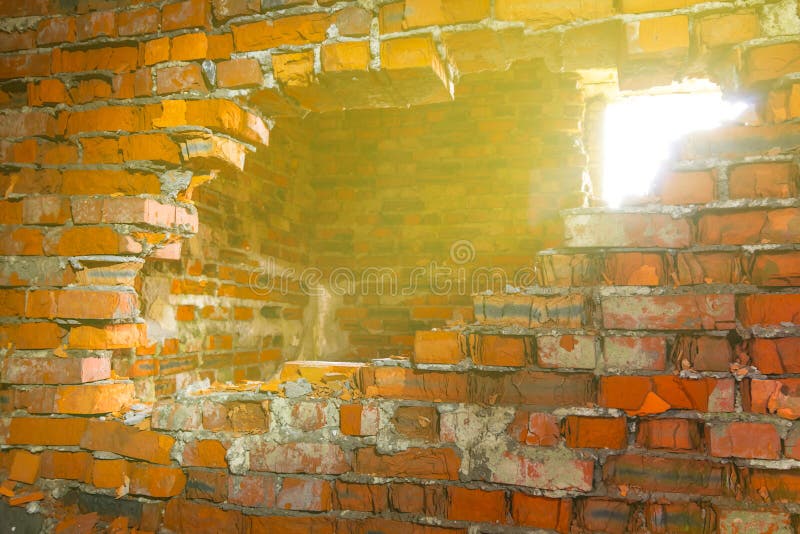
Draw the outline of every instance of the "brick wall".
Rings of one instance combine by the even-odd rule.
[[[434,533],[539,529],[560,532],[792,532],[798,527],[798,293],[797,118],[798,6],[796,1],[738,3],[606,1],[551,4],[519,0],[370,3],[190,1],[118,5],[109,1],[0,3],[0,189],[3,193],[0,236],[0,407],[0,516],[28,531],[319,532]],[[409,267],[403,250],[415,250],[417,233],[402,241],[390,218],[361,223],[359,216],[414,214],[404,195],[431,187],[421,169],[401,184],[379,165],[410,161],[404,150],[424,151],[431,170],[459,166],[480,203],[492,197],[481,185],[480,166],[449,158],[446,148],[473,147],[451,125],[472,121],[464,133],[512,141],[511,131],[532,139],[519,102],[507,110],[497,93],[532,78],[519,64],[531,61],[561,75],[534,74],[542,89],[541,135],[573,129],[574,72],[586,83],[587,68],[613,69],[623,88],[649,87],[689,74],[706,75],[759,106],[750,123],[690,136],[655,192],[660,202],[616,211],[585,207],[563,213],[563,241],[550,251],[513,250],[516,245],[550,246],[539,234],[490,241],[462,219],[476,214],[461,211],[432,241],[433,255],[448,253],[450,229],[472,228],[478,261],[535,260],[538,282],[517,291],[475,295],[471,318],[446,330],[416,332],[412,357],[361,363],[286,362],[272,380],[215,385],[143,404],[151,390],[166,393],[196,378],[252,377],[266,365],[236,361],[237,355],[303,352],[286,331],[305,339],[324,327],[313,320],[299,329],[298,310],[326,304],[298,298],[299,288],[264,307],[242,281],[269,255],[296,267],[349,260],[358,270],[385,244],[365,227],[375,225],[392,245],[393,265]],[[529,185],[531,168],[551,187],[549,170],[584,165],[560,150],[553,158],[509,166],[511,179]],[[366,312],[399,309],[409,316],[429,306],[450,312],[464,302],[414,304],[362,299],[345,303]],[[384,318],[371,323],[357,310],[350,335],[394,332]],[[556,190],[536,189],[530,198],[574,205],[560,181]],[[365,338],[364,346],[393,352],[411,340]],[[508,198],[509,222],[529,214],[519,193]],[[135,376],[152,355],[162,376]],[[337,190],[345,214],[329,207],[326,189]],[[373,140],[388,127],[417,135]],[[198,317],[169,330],[158,318]],[[184,358],[192,363],[184,374],[164,372]],[[370,179],[359,202],[350,181]],[[212,372],[214,357],[229,354],[235,360]],[[251,309],[256,321],[236,319],[236,307]],[[217,309],[231,308],[233,315],[215,325]],[[430,214],[451,205],[435,195]],[[152,291],[169,280],[181,293]],[[216,288],[216,294],[191,295],[195,286]],[[338,258],[339,246],[353,246],[353,257]],[[330,252],[316,248],[340,240]]]
[[[308,179],[312,161],[305,140],[309,128],[299,121],[286,119],[271,134],[271,151],[249,159],[243,173],[220,175],[197,191],[195,199],[199,217],[203,220],[196,235],[185,243],[179,260],[148,261],[142,273],[143,314],[148,326],[148,343],[118,362],[119,375],[136,377],[142,394],[160,396],[168,394],[199,379],[208,378],[211,382],[244,379],[258,380],[270,376],[281,362],[299,356],[303,327],[303,314],[309,298],[300,288],[297,275],[277,276],[283,269],[293,268],[298,273],[309,264],[308,238],[310,225],[309,211],[313,197]]]
[[[518,65],[506,72],[467,76],[459,82],[456,102],[423,106],[408,110],[358,111],[322,114],[316,119],[313,146],[316,162],[313,184],[317,195],[313,241],[314,264],[322,268],[327,285],[343,296],[341,306],[336,312],[339,326],[349,334],[350,357],[363,359],[410,352],[414,331],[473,319],[470,294],[489,289],[499,290],[531,273],[533,252],[559,243],[562,230],[557,210],[581,205],[584,157],[578,140],[584,105],[575,76],[553,76],[539,63]]]

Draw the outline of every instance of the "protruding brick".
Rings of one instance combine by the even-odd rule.
[[[474,362],[479,365],[494,366],[521,367],[529,360],[532,352],[532,338],[509,336],[479,335],[471,335],[469,339],[471,354]]]

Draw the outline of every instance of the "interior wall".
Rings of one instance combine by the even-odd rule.
[[[532,281],[531,268],[536,251],[558,244],[562,230],[557,210],[581,205],[585,158],[579,137],[585,106],[576,76],[550,74],[540,62],[519,64],[504,72],[469,75],[459,81],[455,102],[400,109],[327,113],[314,117],[312,148],[315,158],[313,181],[316,198],[312,236],[313,263],[322,269],[324,281],[338,297],[335,318],[350,344],[323,356],[365,360],[379,356],[408,353],[413,344],[413,331],[473,321],[471,293]]]
[[[299,356],[304,327],[304,312],[309,300],[307,292],[301,291],[297,274],[309,265],[310,217],[314,196],[309,181],[312,165],[307,139],[310,134],[308,121],[286,118],[271,133],[271,147],[248,158],[243,172],[222,172],[196,190],[193,198],[202,222],[196,235],[184,241],[179,259],[149,260],[141,274],[143,314],[147,324],[148,344],[137,349],[135,355],[116,359],[118,373],[135,377],[142,393],[164,396],[204,377],[212,381],[262,380],[273,373],[282,362]]]

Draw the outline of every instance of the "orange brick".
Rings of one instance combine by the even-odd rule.
[[[168,61],[170,57],[170,40],[167,36],[147,41],[140,45],[143,50],[143,65],[153,65],[162,62]]]
[[[204,33],[190,33],[174,37],[171,42],[171,59],[186,61],[200,59],[205,59],[208,49],[208,36]]]
[[[322,67],[324,72],[354,71],[365,71],[369,69],[370,55],[369,42],[365,41],[336,43],[323,46],[321,53]]]
[[[456,486],[450,486],[447,490],[448,501],[447,518],[453,520],[500,523],[505,523],[506,515],[506,504],[505,491],[486,491],[479,489],[472,489]]]
[[[273,21],[262,21],[232,26],[235,49],[240,52],[270,49],[282,45],[299,45],[322,42],[331,21],[327,13],[311,13],[310,14],[298,15],[279,18]]]
[[[565,435],[567,446],[575,448],[622,449],[627,448],[627,438],[626,421],[624,417],[615,418],[599,417],[568,416],[565,421]]]
[[[69,256],[74,255],[136,253],[141,252],[142,246],[128,236],[120,235],[111,227],[68,227],[49,234],[45,243],[45,251],[46,255]]]
[[[91,454],[86,452],[66,452],[51,450],[44,450],[41,455],[41,461],[40,476],[44,478],[74,480],[86,483],[91,483],[92,465],[93,459]]]
[[[754,11],[746,11],[705,17],[694,23],[702,47],[709,48],[725,45],[738,44],[759,37],[761,32],[761,28],[758,16]]]
[[[28,101],[30,106],[39,106],[43,104],[52,104],[67,103],[67,93],[64,83],[60,80],[54,78],[52,79],[45,79],[35,83],[29,83],[27,87],[28,91]]]
[[[81,447],[89,450],[113,452],[120,455],[159,464],[170,464],[170,452],[175,440],[169,436],[151,431],[140,430],[115,421],[90,420],[84,436],[80,441]]]
[[[726,423],[720,422],[706,424],[706,434],[709,450],[712,456],[719,457],[728,457],[774,459],[781,458],[781,439],[774,425],[768,423],[734,422]]]
[[[627,50],[630,55],[672,53],[687,53],[689,45],[689,18],[685,15],[676,15],[672,16],[661,17],[630,22],[626,24],[627,37]]]
[[[98,488],[102,488],[115,489],[125,485],[125,481],[128,471],[128,461],[121,459],[97,459],[93,461],[92,470],[92,484]]]
[[[187,443],[183,451],[183,457],[182,465],[189,466],[217,468],[227,468],[228,464],[225,458],[226,453],[226,449],[220,441],[210,439],[204,440],[197,440]]]
[[[221,62],[217,64],[217,82],[220,87],[236,87],[257,86],[262,84],[263,78],[261,67],[257,60],[250,58],[239,58]]]
[[[186,477],[181,469],[173,467],[156,466],[142,462],[132,462],[129,467],[130,487],[130,493],[136,495],[142,495],[160,498],[172,497],[181,493],[186,485]]]
[[[714,200],[716,187],[714,173],[710,171],[686,171],[682,172],[673,172],[666,175],[661,181],[658,193],[663,204],[704,204]]]
[[[444,331],[416,331],[413,361],[417,363],[455,364],[461,361],[465,358],[464,348],[465,342],[462,335],[458,332]]]
[[[490,13],[490,0],[406,0],[405,5],[403,23],[405,28],[413,28],[425,26],[446,25],[470,22],[476,22],[489,17]],[[519,5],[525,2],[513,2]],[[505,2],[505,4],[511,4],[512,2]],[[530,5],[534,2],[526,2]],[[500,2],[502,8],[503,2]]]
[[[54,323],[49,323],[39,322],[37,323],[27,323],[12,325],[6,325],[0,326],[0,346],[6,347],[10,344],[19,349],[42,349],[55,348],[60,346],[62,339],[66,332],[58,325]]]
[[[763,46],[750,49],[747,53],[745,62],[746,68],[746,82],[753,83],[775,79],[797,72],[800,68],[800,41],[782,43]]]
[[[102,327],[84,326],[71,327],[69,334],[69,348],[84,349],[107,350],[136,347],[146,340],[146,330],[144,324],[115,324]]]
[[[25,316],[33,318],[50,318],[54,317],[80,319],[119,319],[135,317],[138,311],[138,299],[135,293],[129,292],[77,290],[34,290],[29,293]]]
[[[33,445],[68,446],[78,446],[87,427],[88,420],[83,418],[22,417],[13,417],[9,426],[7,444],[12,445],[16,444]]]
[[[532,353],[531,338],[512,336],[472,335],[470,341],[470,352],[475,363],[479,365],[520,367],[525,365]]]
[[[8,476],[10,480],[13,480],[27,484],[32,484],[38,479],[41,459],[40,455],[31,453],[24,450],[14,450],[10,471]]]
[[[77,414],[102,414],[120,411],[127,405],[131,403],[134,397],[134,391],[133,382],[128,383],[95,383],[76,385],[61,385],[56,388],[52,413]]]
[[[569,532],[572,513],[572,501],[568,499],[556,499],[545,497],[533,496],[515,492],[512,495],[511,505],[512,521],[517,525],[554,530],[561,533]]]
[[[0,230],[0,254],[5,255],[43,255],[43,235],[40,229],[26,228],[19,228],[12,230]]]
[[[114,37],[116,34],[116,27],[115,14],[111,11],[94,11],[78,16],[76,22],[77,40],[84,40],[102,36]]]

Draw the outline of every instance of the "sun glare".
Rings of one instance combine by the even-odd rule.
[[[748,106],[744,103],[724,100],[720,90],[706,91],[700,92],[678,93],[626,97],[608,105],[604,119],[604,139],[603,198],[610,207],[618,207],[626,197],[631,197],[647,195],[659,168],[669,155],[670,147],[674,141],[690,132],[715,128],[740,116]]]

